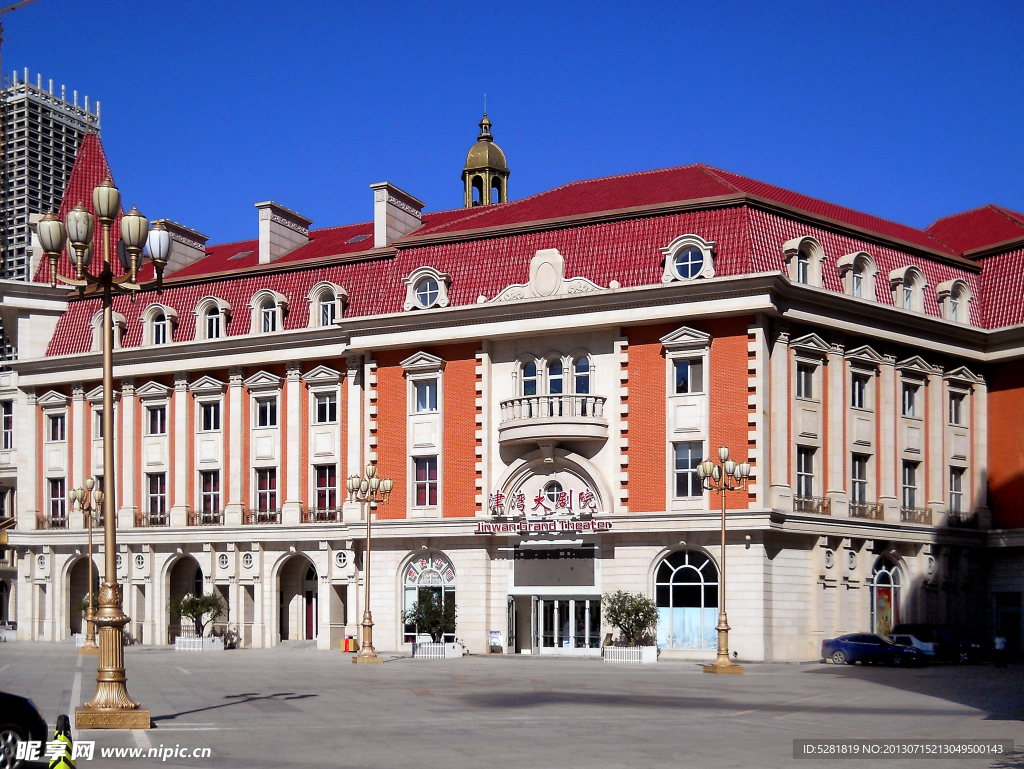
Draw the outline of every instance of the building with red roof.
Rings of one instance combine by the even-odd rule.
[[[729,613],[731,647],[743,660],[815,659],[824,638],[852,631],[888,632],[905,622],[955,623],[1020,643],[1021,549],[1024,545],[1024,327],[1024,217],[996,205],[944,218],[923,231],[700,164],[576,182],[520,199],[509,199],[510,168],[485,116],[462,173],[466,206],[436,213],[393,183],[372,184],[366,222],[321,228],[275,201],[258,202],[254,238],[220,245],[180,223],[163,220],[173,241],[162,287],[115,299],[118,468],[101,467],[98,301],[49,288],[49,263],[37,252],[36,282],[0,297],[5,326],[17,328],[21,359],[0,378],[5,434],[0,460],[2,514],[16,517],[8,611],[26,640],[61,640],[82,627],[72,608],[84,590],[84,519],[66,504],[67,492],[93,475],[117,496],[121,578],[135,634],[155,645],[187,632],[166,608],[187,591],[220,592],[245,646],[312,638],[325,651],[356,634],[363,607],[365,512],[347,497],[345,480],[371,466],[395,482],[389,501],[375,506],[371,601],[377,649],[402,651],[420,639],[404,612],[427,593],[458,607],[454,636],[481,653],[496,643],[509,653],[598,655],[609,626],[601,614],[601,595],[620,589],[651,596],[660,608],[653,641],[668,656],[713,659],[722,593]],[[703,485],[697,466],[723,446],[749,475],[726,495],[726,545],[721,544],[721,496]],[[97,139],[82,144],[61,215],[110,173]]]

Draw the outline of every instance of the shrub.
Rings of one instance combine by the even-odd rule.
[[[651,641],[658,619],[658,612],[656,602],[642,594],[633,594],[620,590],[614,593],[605,594],[602,599],[602,611],[604,620],[620,631],[620,640],[626,645],[631,646],[642,645]]]
[[[172,603],[171,608],[172,615],[177,618],[186,617],[193,621],[197,637],[203,637],[207,626],[224,614],[227,608],[224,601],[218,593],[205,594],[197,596],[190,593],[186,595],[179,601]]]
[[[456,608],[454,600],[444,601],[440,592],[427,588],[421,588],[418,595],[418,599],[408,611],[404,612],[403,619],[406,624],[414,625],[417,633],[429,634],[435,643],[442,642],[444,634],[454,634],[456,622]]]

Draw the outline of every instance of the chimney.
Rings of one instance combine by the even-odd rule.
[[[259,212],[259,264],[267,264],[309,242],[309,227],[312,221],[272,201],[266,201],[254,204]]]
[[[171,245],[167,263],[164,272],[165,278],[205,257],[208,237],[178,223],[165,219],[159,219],[154,222],[163,224],[171,235]]]
[[[388,182],[370,184],[374,192],[374,248],[382,248],[420,227],[422,223],[422,210],[424,203]]]

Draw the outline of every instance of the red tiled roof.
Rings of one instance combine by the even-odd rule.
[[[984,309],[984,325],[989,328],[995,328],[1024,323],[1024,249],[1017,250],[987,257],[982,260],[981,286]]]
[[[941,218],[927,228],[928,232],[945,243],[959,254],[976,249],[1024,237],[1024,215],[1009,210],[992,204],[983,207]]]

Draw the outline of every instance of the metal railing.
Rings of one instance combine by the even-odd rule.
[[[62,515],[44,514],[37,516],[37,529],[47,530],[68,529],[68,518],[67,514]]]
[[[933,513],[931,508],[907,507],[905,506],[901,508],[901,521],[905,523],[911,523],[931,525],[933,521]]]
[[[949,527],[964,528],[978,528],[978,517],[976,512],[962,511],[949,511],[947,518],[947,523]]]
[[[275,510],[243,510],[242,522],[244,525],[261,524],[280,524],[282,520],[280,508]]]
[[[794,512],[811,513],[821,515],[831,515],[831,499],[827,497],[814,497],[794,496]]]
[[[301,515],[301,523],[338,522],[342,520],[342,512],[340,508],[303,508]]]
[[[186,518],[188,526],[220,525],[224,524],[224,510],[206,511],[195,511],[188,508]]]
[[[872,520],[884,520],[884,509],[883,505],[875,503],[859,502],[851,502],[849,506],[849,511],[850,517],[860,518]]]
[[[589,418],[602,419],[606,398],[593,395],[567,394],[553,394],[551,395],[523,396],[504,400],[500,403],[501,422],[535,419],[562,418]]]
[[[165,512],[160,513],[156,512],[149,512],[141,511],[137,513],[135,525],[139,528],[145,527],[164,526],[169,526],[170,520],[169,514]]]

